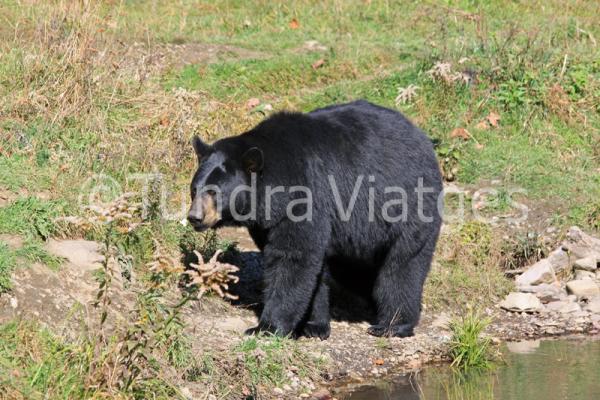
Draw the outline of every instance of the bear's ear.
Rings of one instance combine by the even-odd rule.
[[[260,149],[256,147],[252,147],[243,154],[242,159],[242,163],[246,171],[251,172],[259,172],[262,170],[264,162],[263,153]]]
[[[192,141],[192,145],[197,156],[199,161],[209,152],[209,145],[205,144],[197,135],[193,137]]]

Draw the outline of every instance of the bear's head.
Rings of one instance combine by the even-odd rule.
[[[252,180],[252,175],[260,172],[263,167],[263,152],[256,147],[246,146],[238,141],[227,139],[218,141],[212,145],[205,144],[197,135],[192,141],[193,147],[198,159],[198,167],[192,180],[190,188],[192,203],[188,215],[188,220],[195,230],[200,231],[213,227],[225,225],[235,225],[245,219],[239,216],[248,216],[250,204],[250,187]]]

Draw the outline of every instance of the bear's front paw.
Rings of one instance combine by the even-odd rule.
[[[310,338],[318,338],[321,340],[325,340],[329,338],[331,329],[329,323],[320,323],[308,322],[298,331],[298,336],[302,336]]]
[[[414,335],[414,326],[409,324],[391,325],[393,326],[379,324],[370,326],[367,331],[370,335],[381,337],[409,337]]]
[[[261,321],[257,326],[246,330],[245,333],[247,335],[255,335],[261,333],[268,333],[273,334],[279,336],[287,336],[292,333],[292,329],[283,327],[283,326],[274,323],[270,323]]]

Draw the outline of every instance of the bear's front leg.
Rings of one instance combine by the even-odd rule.
[[[251,329],[246,333],[255,333],[259,331],[265,331],[284,336],[293,334],[296,328],[307,313],[323,267],[323,260],[328,237],[324,236],[325,230],[315,230],[314,223],[285,221],[270,231],[268,240],[263,252],[264,258],[264,277],[265,281],[264,308],[257,327]]]

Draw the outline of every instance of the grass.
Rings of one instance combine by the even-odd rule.
[[[1,242],[0,243],[0,293],[6,292],[12,287],[10,278],[11,274],[15,267],[15,258],[13,252],[11,252],[7,245]]]
[[[55,201],[45,201],[33,196],[27,197],[20,197],[7,206],[0,208],[0,233],[9,233],[38,238],[45,239],[49,238],[55,231],[55,226],[54,219],[62,213],[62,203]]]
[[[482,317],[472,310],[459,319],[451,321],[450,328],[452,332],[452,336],[449,353],[452,361],[452,366],[465,372],[489,369],[493,366],[494,354],[494,350],[492,342],[490,338],[483,335],[484,331],[489,324],[490,320]]]
[[[463,309],[469,304],[475,301],[483,307],[494,304],[506,295],[514,286],[513,282],[505,276],[504,269],[498,266],[510,263],[514,264],[513,255],[518,253],[521,249],[511,242],[506,242],[502,237],[498,237],[489,225],[475,221],[470,221],[460,225],[453,226],[451,232],[441,236],[438,244],[437,255],[427,282],[424,293],[424,303],[429,310],[456,309]]]

